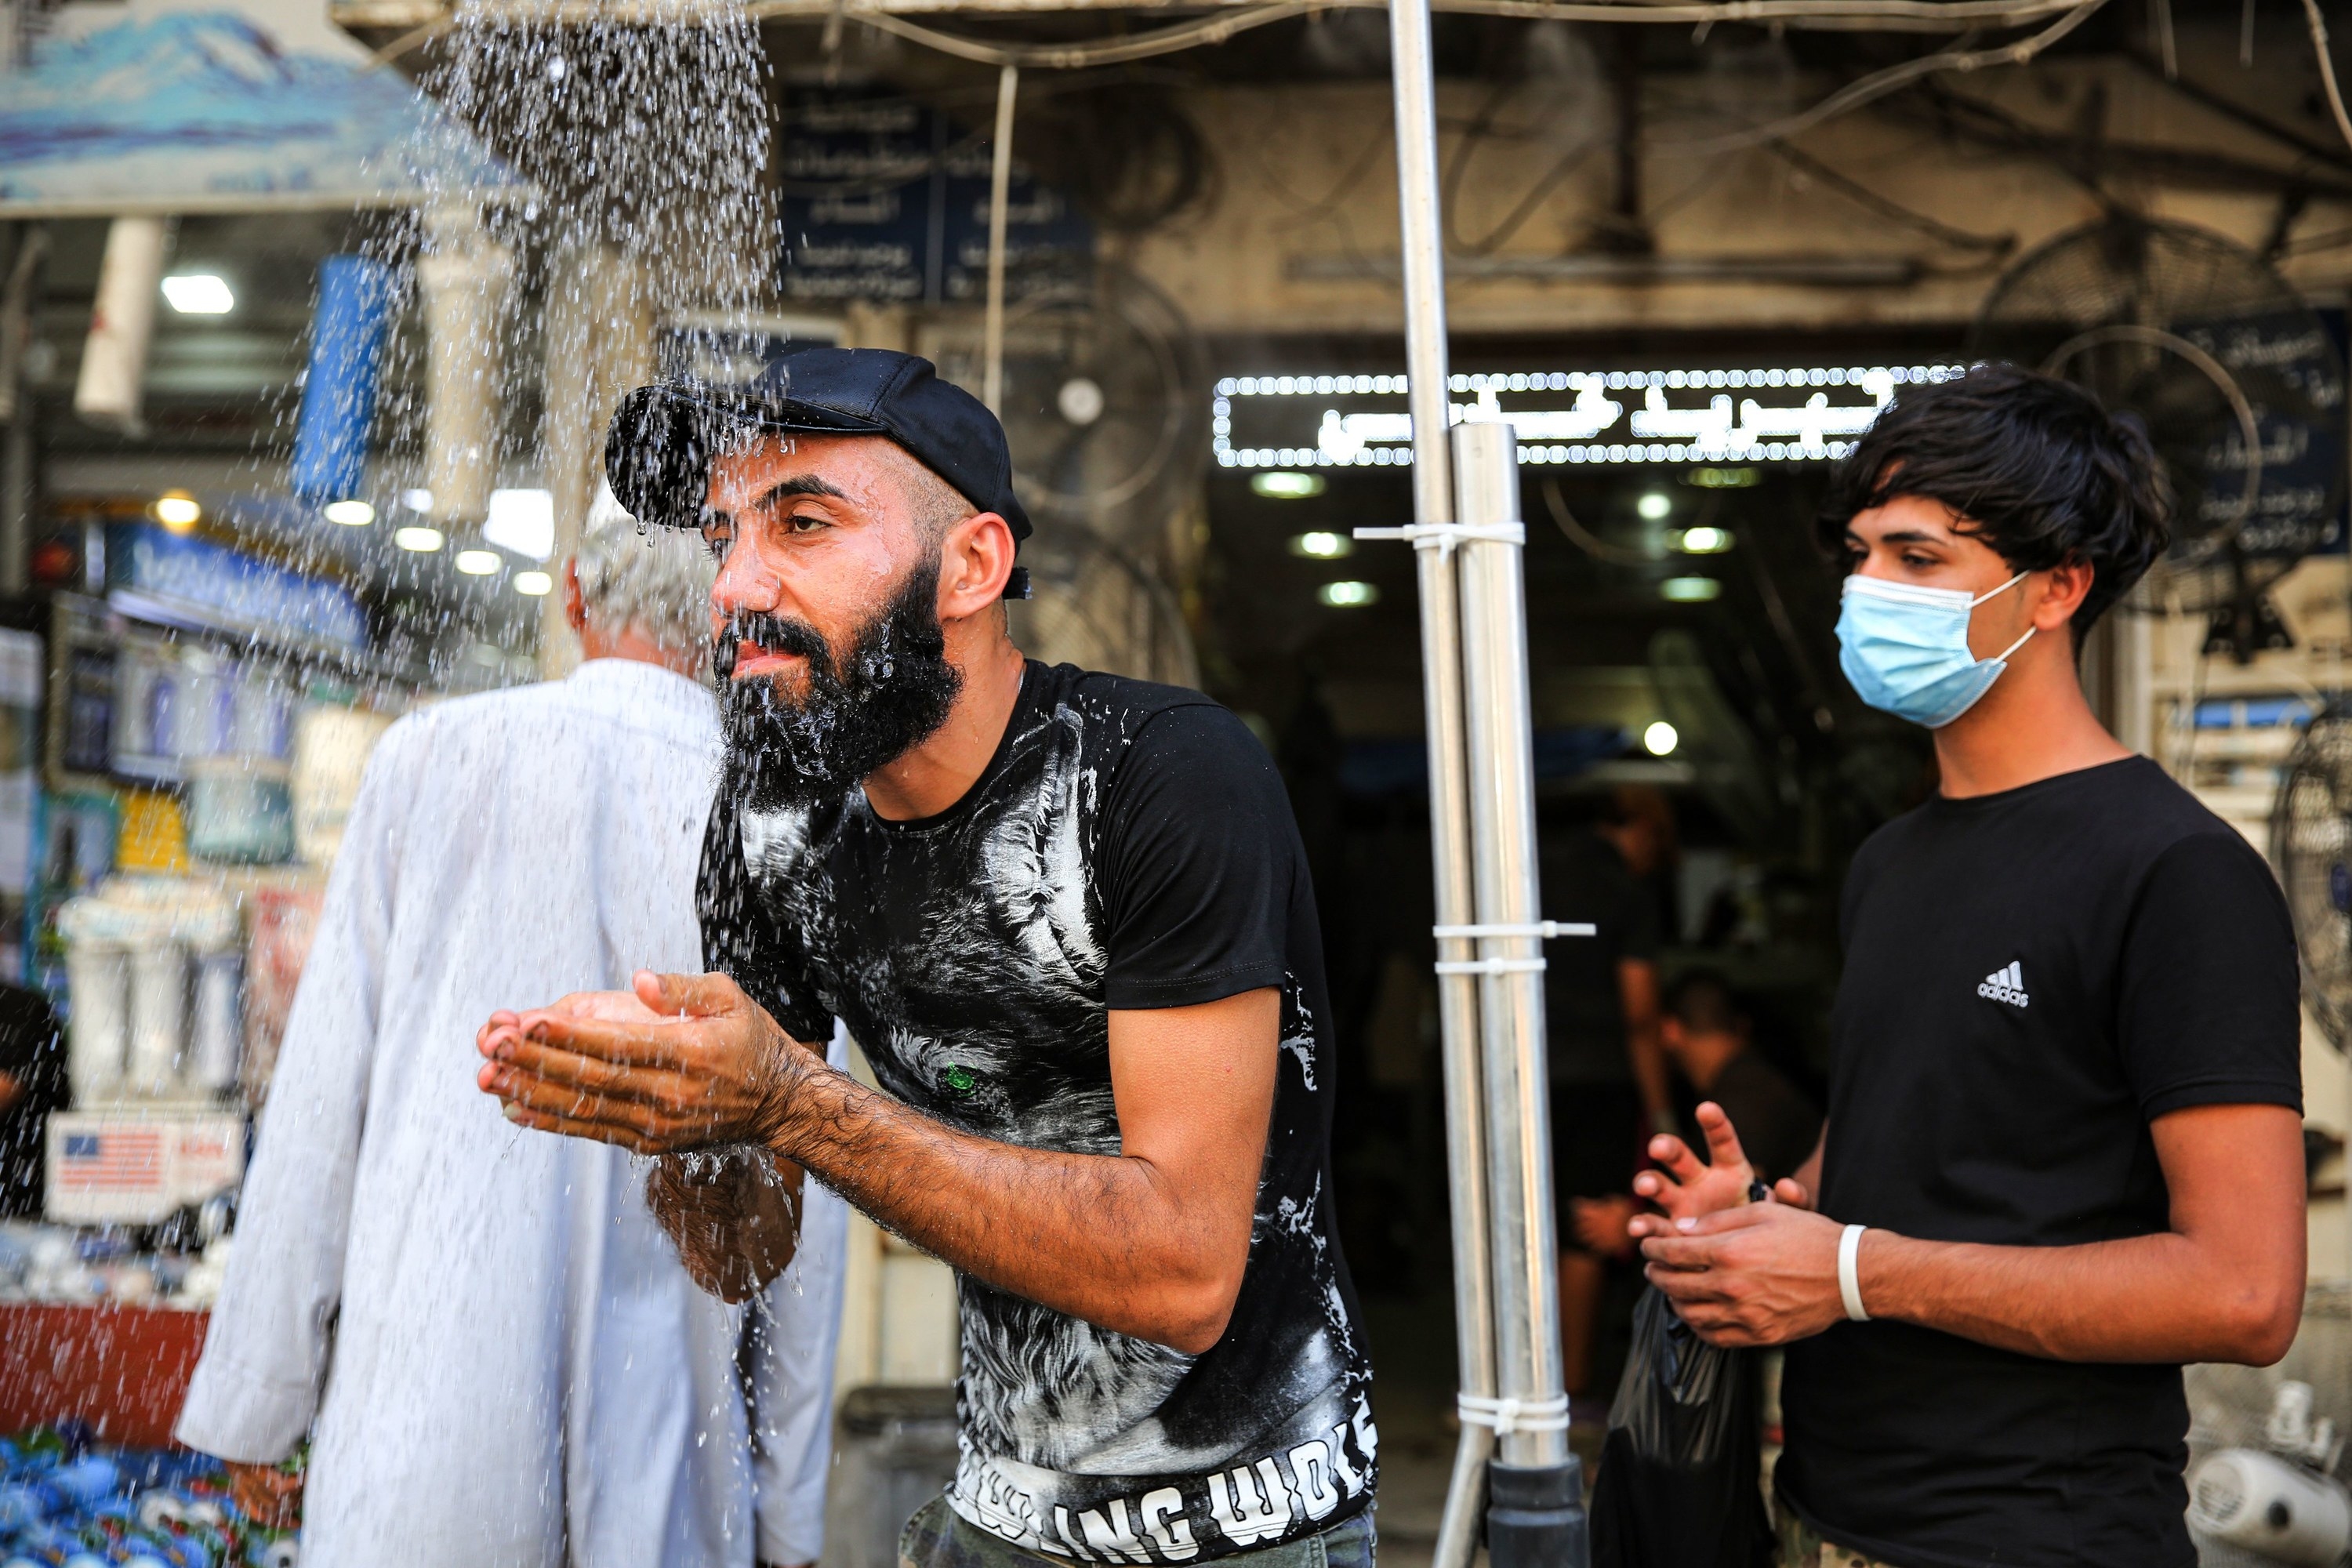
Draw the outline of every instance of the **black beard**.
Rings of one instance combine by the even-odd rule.
[[[769,812],[839,796],[877,769],[920,743],[942,726],[961,687],[961,674],[945,658],[945,639],[937,611],[938,562],[915,566],[885,606],[856,632],[848,655],[837,667],[825,638],[804,621],[751,613],[736,616],[716,640],[715,663],[721,683],[727,784],[734,797],[755,811]],[[799,655],[805,662],[806,690],[795,700],[774,678],[731,679],[738,646],[747,640],[768,651]]]

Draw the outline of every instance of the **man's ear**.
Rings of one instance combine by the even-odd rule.
[[[2052,633],[2072,621],[2095,583],[2095,572],[2090,562],[2074,556],[2049,570],[2043,597],[2032,614],[2032,623],[2038,632]]]
[[[950,528],[941,542],[940,584],[940,613],[943,623],[965,619],[1001,605],[1014,564],[1015,542],[1008,523],[999,513],[982,512],[965,518]]]
[[[576,559],[566,561],[563,570],[563,602],[566,622],[575,635],[583,634],[585,625],[584,600],[579,582]]]

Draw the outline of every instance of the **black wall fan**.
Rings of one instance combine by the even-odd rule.
[[[2049,240],[2011,266],[1994,284],[1976,321],[1971,346],[1978,356],[2038,366],[2090,388],[2111,409],[2129,409],[2144,418],[2177,490],[2173,546],[2137,598],[2142,607],[2207,614],[2212,620],[2209,647],[2225,647],[2242,659],[2285,641],[2285,631],[2261,592],[2340,528],[2346,447],[2344,362],[2326,329],[2299,293],[2256,254],[2228,237],[2200,227],[2118,211]]]
[[[2285,765],[2272,816],[2270,858],[2288,900],[2303,971],[2305,1002],[2338,1052],[2352,1050],[2352,709],[2338,701],[2311,720]]]
[[[1097,258],[1088,283],[1039,290],[1007,308],[1001,407],[1022,496],[1040,522],[1082,524],[1135,551],[1150,551],[1168,513],[1196,479],[1207,409],[1202,350],[1176,303],[1139,275],[1108,258]],[[981,384],[976,345],[963,356],[943,355],[943,370],[966,386]]]

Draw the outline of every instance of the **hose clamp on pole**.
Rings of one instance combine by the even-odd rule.
[[[1871,1320],[1863,1303],[1858,1278],[1858,1253],[1861,1238],[1867,1227],[1859,1224],[1848,1224],[1842,1233],[1838,1252],[1838,1282],[1844,1311],[1850,1321],[1860,1322]]]
[[[1459,1418],[1465,1425],[1491,1426],[1498,1438],[1518,1432],[1554,1432],[1566,1430],[1570,1423],[1569,1398],[1564,1394],[1546,1399],[1494,1398],[1461,1393],[1457,1401]]]
[[[1434,549],[1446,557],[1461,543],[1477,541],[1525,545],[1525,526],[1519,521],[1486,523],[1416,523],[1400,527],[1370,527],[1352,529],[1352,537],[1359,540],[1401,540],[1411,543],[1417,550]]]
[[[1561,922],[1546,921],[1538,922],[1443,924],[1433,926],[1433,935],[1440,940],[1474,940],[1485,938],[1593,936],[1597,929],[1591,922]],[[1440,960],[1433,967],[1438,974],[1496,975],[1517,973],[1538,973],[1547,969],[1546,960],[1541,957],[1495,957],[1464,960]]]

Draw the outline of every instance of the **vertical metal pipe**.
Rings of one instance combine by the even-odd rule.
[[[1409,402],[1413,437],[1413,488],[1416,519],[1424,524],[1450,521],[1454,516],[1448,404],[1448,362],[1434,90],[1428,0],[1393,0],[1390,11],[1400,207],[1402,278],[1404,300]]]
[[[29,550],[37,468],[33,389],[26,370],[42,289],[43,270],[48,247],[47,230],[40,225],[18,224],[16,247],[5,290],[0,290],[0,424],[5,434],[0,436],[0,594],[21,595],[29,587]]]
[[[142,410],[157,296],[173,236],[171,220],[158,217],[118,217],[110,224],[91,317],[74,395],[74,409],[85,421],[134,437],[144,435]]]
[[[1557,1399],[1562,1392],[1540,941],[1532,935],[1481,936],[1478,957],[1519,966],[1479,976],[1499,1376],[1503,1396],[1530,1403]],[[1461,585],[1475,898],[1480,925],[1528,926],[1538,921],[1531,722],[1520,544],[1489,537],[1462,543]],[[1485,528],[1521,522],[1514,435],[1505,424],[1468,424],[1454,430],[1458,522]],[[1502,1439],[1503,1459],[1519,1467],[1558,1465],[1568,1454],[1564,1431],[1521,1429]]]
[[[416,271],[426,329],[425,486],[434,497],[434,513],[446,532],[469,533],[486,520],[502,455],[503,307],[514,267],[511,250],[488,241],[476,211],[455,207],[428,215],[428,252],[417,258]]]
[[[1001,68],[992,151],[988,259],[983,340],[983,402],[992,413],[1001,413],[1005,274],[1009,189],[1019,68],[1009,65]]]
[[[29,587],[29,557],[32,518],[37,498],[37,458],[32,400],[28,390],[22,396],[13,417],[0,435],[0,595],[23,595]]]
[[[1448,373],[1433,79],[1428,0],[1391,0],[1390,15],[1409,396],[1412,422],[1415,521],[1441,526],[1454,520],[1448,400]],[[1439,975],[1460,1387],[1464,1394],[1491,1398],[1496,1384],[1476,980],[1468,974]],[[1446,549],[1417,551],[1436,922],[1446,927],[1468,924],[1473,911],[1458,595],[1454,553]],[[1441,1523],[1432,1568],[1465,1568],[1478,1546],[1492,1429],[1465,1422]],[[1440,960],[1460,962],[1473,956],[1469,941],[1449,937],[1436,943]]]

